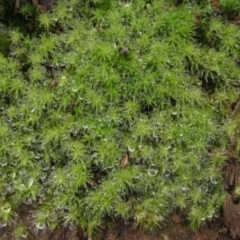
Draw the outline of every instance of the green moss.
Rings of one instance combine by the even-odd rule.
[[[36,206],[35,223],[37,228],[54,227],[58,224],[80,224],[89,235],[94,234],[106,217],[119,218],[125,221],[134,222],[145,230],[154,230],[173,210],[187,208],[191,226],[194,231],[208,219],[218,216],[219,210],[224,193],[221,187],[222,179],[219,170],[223,165],[225,160],[224,151],[230,138],[239,126],[237,122],[227,120],[230,113],[226,106],[236,101],[238,94],[237,84],[239,73],[237,62],[239,54],[239,27],[233,22],[226,22],[223,15],[217,14],[208,2],[186,1],[178,6],[174,6],[173,1],[158,0],[146,1],[140,0],[135,2],[117,1],[94,1],[90,4],[80,1],[62,1],[50,12],[40,13],[29,22],[35,27],[32,33],[22,32],[21,28],[9,27],[5,32],[0,59],[1,66],[0,99],[1,164],[4,168],[0,170],[1,183],[0,218],[6,222],[10,222],[15,208],[22,202]],[[230,12],[230,1],[220,1],[223,11]],[[127,166],[121,168],[121,161],[127,153],[129,158]],[[22,4],[21,12],[27,20],[27,8]],[[233,15],[239,9],[235,8]]]

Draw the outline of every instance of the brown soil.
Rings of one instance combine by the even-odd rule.
[[[81,229],[72,230],[67,227],[56,230],[52,232],[49,230],[42,230],[34,231],[32,228],[30,219],[28,218],[28,214],[24,211],[27,210],[26,206],[22,206],[23,211],[20,212],[21,222],[25,224],[29,227],[28,234],[25,240],[98,240],[225,240],[240,239],[240,221],[238,212],[240,212],[240,204],[234,204],[230,195],[229,194],[224,204],[224,213],[222,217],[210,223],[210,222],[204,226],[196,233],[191,232],[186,221],[177,215],[163,224],[162,228],[150,233],[143,232],[132,226],[127,226],[122,223],[111,223],[111,226],[107,227],[101,231],[93,238],[89,238],[83,235]],[[11,227],[5,227],[0,229],[0,240],[14,240],[13,231],[14,226]],[[172,221],[176,218],[177,222]],[[20,223],[14,225],[16,226]]]

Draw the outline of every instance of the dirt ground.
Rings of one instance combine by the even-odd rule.
[[[101,230],[95,237],[91,238],[84,236],[81,229],[72,230],[68,228],[64,228],[58,229],[52,232],[49,230],[38,230],[36,233],[31,227],[31,222],[28,217],[26,212],[22,211],[21,221],[28,225],[29,228],[27,237],[21,239],[32,240],[225,240],[240,239],[240,221],[239,216],[240,208],[240,204],[231,204],[228,197],[226,201],[229,208],[233,215],[231,216],[225,213],[222,214],[220,218],[212,222],[209,222],[196,233],[191,232],[186,221],[181,216],[177,215],[174,216],[163,224],[162,228],[150,233],[143,232],[132,226],[127,226],[122,223],[113,223],[107,228]],[[12,229],[9,227],[0,228],[0,240],[10,240],[14,239]]]

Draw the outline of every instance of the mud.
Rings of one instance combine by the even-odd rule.
[[[108,226],[103,227],[95,236],[91,238],[84,235],[81,228],[72,229],[69,227],[65,227],[59,228],[53,231],[49,229],[39,230],[34,229],[30,215],[31,215],[31,208],[27,206],[23,205],[18,209],[19,220],[10,226],[0,228],[0,240],[15,240],[13,230],[18,226],[25,224],[28,229],[27,237],[21,239],[32,240],[225,240],[240,239],[240,221],[239,216],[240,208],[240,204],[234,202],[232,195],[229,194],[225,199],[223,206],[223,212],[219,218],[211,222],[207,222],[204,226],[200,228],[198,232],[194,233],[189,229],[189,224],[186,218],[181,215],[174,214],[162,224],[160,228],[155,231],[150,233],[141,231],[141,230],[134,226],[130,226],[120,222],[112,222],[108,224]]]

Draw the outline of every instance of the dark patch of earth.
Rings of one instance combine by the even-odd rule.
[[[18,209],[19,221],[11,226],[0,228],[0,240],[14,240],[13,231],[19,224],[24,224],[28,229],[28,233],[27,237],[21,239],[30,240],[235,240],[240,239],[240,204],[235,202],[231,195],[228,195],[225,199],[223,205],[223,211],[220,217],[211,222],[208,222],[195,233],[194,233],[189,229],[189,225],[182,215],[173,215],[158,229],[153,232],[149,233],[144,232],[133,226],[126,225],[120,222],[112,222],[108,224],[108,226],[103,227],[95,236],[91,238],[84,235],[81,229],[70,229],[69,227],[59,228],[53,231],[48,229],[35,231],[32,227],[32,221],[29,214],[32,210],[27,206],[23,205]]]

